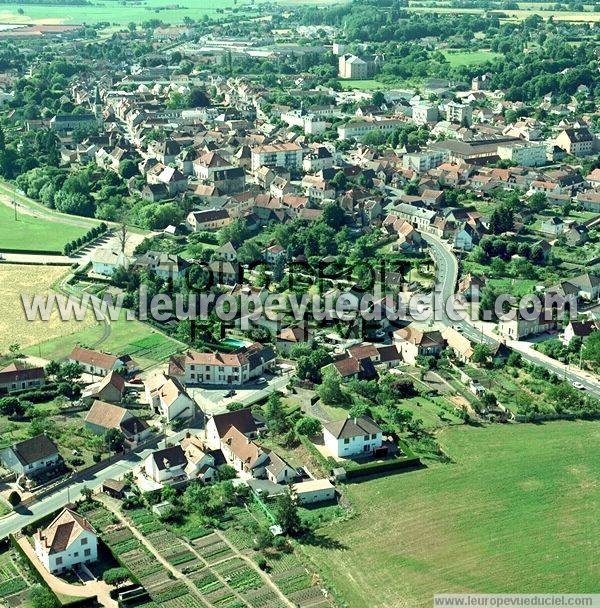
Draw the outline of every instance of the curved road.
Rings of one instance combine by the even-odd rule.
[[[434,309],[436,313],[436,320],[445,325],[460,327],[464,335],[474,342],[492,345],[497,345],[499,340],[489,335],[489,330],[481,323],[477,324],[465,314],[458,311],[453,315],[453,307],[449,306],[447,311],[445,303],[449,301],[455,293],[456,284],[458,279],[458,261],[451,249],[449,244],[430,234],[421,233],[423,238],[428,244],[433,258],[436,263],[436,295],[438,300]],[[524,359],[543,367],[570,382],[578,382],[582,384],[588,393],[600,399],[600,381],[594,374],[566,365],[532,349],[530,343],[522,341],[507,340],[506,345],[521,354]]]

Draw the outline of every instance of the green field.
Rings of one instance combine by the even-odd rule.
[[[391,608],[430,607],[434,592],[598,593],[600,525],[597,510],[600,498],[600,422],[557,422],[540,425],[498,425],[482,428],[463,426],[447,429],[438,436],[443,447],[452,460],[452,464],[434,464],[428,469],[374,479],[347,487],[347,493],[357,512],[357,517],[322,528],[320,542],[303,546],[312,560],[350,607]]]
[[[14,219],[14,211],[0,202],[0,248],[12,248],[25,249],[33,252],[38,251],[48,250],[61,252],[65,244],[81,236],[86,232],[85,228],[58,221],[48,220],[18,211],[17,220]]]
[[[183,350],[184,346],[178,342],[154,330],[147,324],[136,321],[128,321],[123,318],[110,323],[108,335],[103,339],[105,331],[103,325],[99,323],[85,327],[73,334],[60,336],[28,348],[25,353],[49,359],[60,359],[66,357],[76,343],[118,355],[129,354],[144,368],[164,362],[172,355]]]
[[[500,53],[489,51],[458,52],[452,51],[443,51],[444,56],[449,62],[452,67],[456,67],[472,65],[478,65],[502,56]]]
[[[153,19],[159,19],[165,23],[181,23],[186,16],[197,21],[206,16],[214,18],[232,13],[223,11],[235,8],[239,13],[254,4],[246,0],[195,0],[189,3],[171,3],[164,0],[142,0],[136,3],[117,0],[102,0],[89,5],[73,6],[45,6],[25,4],[19,5],[12,3],[0,3],[0,23],[64,24],[64,25],[85,23],[89,24],[104,22],[119,26],[125,25],[131,22],[141,23]],[[296,4],[325,4],[334,2],[334,0],[278,0],[284,7]],[[16,12],[20,8],[24,10],[23,15]],[[255,4],[261,4],[259,0]]]

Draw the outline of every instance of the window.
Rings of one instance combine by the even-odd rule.
[[[374,439],[372,440],[376,439],[377,435],[376,434],[372,434],[371,437],[371,439]]]
[[[73,557],[75,557],[75,558],[79,556],[79,553],[78,552],[74,552]]]
[[[88,539],[84,537],[84,538],[81,539],[81,545],[87,545],[88,543]]]
[[[368,433],[367,435],[364,435],[364,440],[367,441],[368,441],[370,437],[369,437]]]
[[[89,549],[85,549],[84,554],[85,557],[89,557],[91,554],[91,549],[87,548]]]
[[[350,440],[349,438],[345,438],[344,440],[344,444],[349,444]]]
[[[63,562],[63,558],[61,557],[57,557],[56,560],[56,565],[61,565]]]

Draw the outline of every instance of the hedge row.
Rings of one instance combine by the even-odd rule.
[[[421,460],[417,457],[410,458],[401,458],[379,462],[371,462],[351,468],[345,466],[347,479],[359,478],[359,477],[397,470],[412,468],[421,466]]]
[[[26,248],[12,248],[2,247],[2,253],[28,254],[42,255],[53,256],[58,256],[62,255],[62,252],[57,250],[49,250]]]
[[[64,255],[69,255],[100,236],[101,235],[106,233],[109,227],[103,222],[93,227],[89,231],[82,236],[66,244],[63,251]]]

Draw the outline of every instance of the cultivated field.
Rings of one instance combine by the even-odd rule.
[[[562,592],[598,592],[600,526],[597,513],[600,496],[600,422],[557,422],[540,425],[493,426],[480,429],[464,426],[447,429],[440,436],[441,444],[454,462],[448,465],[432,465],[430,469],[379,478],[348,486],[347,492],[359,515],[353,519],[323,528],[323,543],[304,547],[323,573],[351,607],[408,608],[431,606],[433,592]]]
[[[94,322],[91,317],[80,322],[73,320],[63,322],[57,313],[53,313],[48,321],[37,320],[31,322],[26,319],[21,302],[21,294],[26,294],[30,296],[38,294],[43,295],[50,293],[52,284],[65,274],[65,268],[47,266],[19,265],[1,263],[0,268],[0,297],[2,304],[3,314],[0,319],[0,352],[5,352],[10,344],[17,343],[24,347],[29,347],[43,340],[71,336],[76,332],[80,332],[90,327]],[[38,354],[37,349],[33,349],[32,354]]]
[[[3,248],[12,249],[21,249],[31,251],[56,251],[61,252],[65,244],[81,236],[86,232],[85,228],[64,222],[45,219],[38,215],[34,216],[30,213],[26,213],[19,209],[15,220],[14,210],[0,202],[0,252]]]
[[[138,23],[158,18],[165,23],[181,23],[186,16],[197,21],[205,16],[216,18],[227,9],[236,9],[240,11],[254,3],[244,0],[196,0],[190,3],[170,3],[163,0],[144,0],[134,3],[105,0],[91,5],[71,6],[44,6],[27,4],[20,6],[10,3],[0,3],[0,23],[28,23],[53,25],[58,24],[62,25],[105,22],[116,25],[125,25],[132,21]],[[296,4],[318,4],[339,3],[341,0],[278,0],[284,7]],[[22,8],[25,13],[19,14],[16,8]],[[259,0],[254,4],[261,4]]]
[[[584,11],[556,11],[552,9],[550,4],[546,5],[533,3],[518,3],[519,9],[504,9],[500,7],[489,9],[503,14],[510,20],[521,21],[535,14],[539,15],[544,19],[548,19],[551,17],[556,21],[587,22],[595,22],[600,21],[600,13],[591,11],[591,5],[584,5],[589,9]],[[439,0],[435,2],[435,6],[421,0],[411,3],[408,10],[414,12],[420,12],[466,14],[482,14],[489,11],[487,9],[479,8],[454,7]]]

